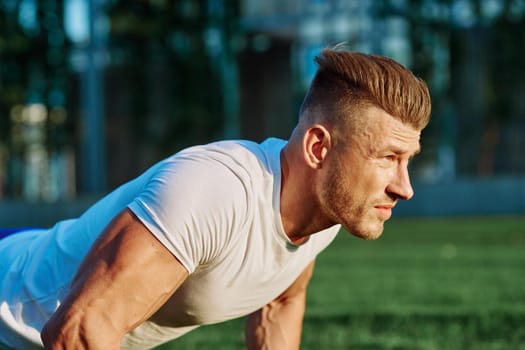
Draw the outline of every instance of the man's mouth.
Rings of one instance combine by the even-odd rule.
[[[392,208],[396,205],[394,204],[386,204],[384,205],[376,205],[374,208],[379,212],[380,216],[386,220],[390,218],[392,215]]]

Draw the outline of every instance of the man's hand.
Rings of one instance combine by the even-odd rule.
[[[119,349],[122,337],[156,312],[176,290],[188,276],[188,272],[178,260],[152,235],[130,210],[126,209],[113,220],[91,248],[81,265],[74,280],[69,294],[42,330],[41,336],[46,349],[60,350],[81,349],[98,350]]]
[[[273,301],[257,311],[248,316],[246,324],[246,340],[248,349],[252,350],[263,349],[298,350],[300,345],[306,298],[306,289],[313,273],[314,265],[313,260],[305,269],[297,279],[286,291]]]

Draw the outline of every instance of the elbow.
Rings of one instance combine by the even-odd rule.
[[[63,350],[71,348],[71,344],[76,344],[76,348],[83,349],[81,346],[82,345],[80,333],[78,325],[72,324],[71,319],[69,323],[65,321],[67,319],[60,316],[60,308],[46,323],[42,329],[40,335],[44,348],[44,349]]]
[[[57,311],[44,326],[41,331],[40,336],[45,349],[52,350],[84,349],[97,350],[120,349],[120,341],[122,337],[112,330],[110,326],[101,322],[98,318],[82,317],[75,315],[70,315],[66,316],[62,315],[60,307]]]
[[[56,349],[58,348],[53,345],[56,344],[56,340],[58,339],[59,328],[55,325],[53,321],[48,321],[44,326],[40,334],[41,339],[44,346],[44,349]]]

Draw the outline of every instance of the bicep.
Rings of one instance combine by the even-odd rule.
[[[190,160],[183,158],[165,166],[145,185],[143,191],[127,206],[134,212],[153,235],[163,243],[165,247],[171,251],[187,269],[191,274],[200,264],[206,264],[214,260],[221,252],[225,242],[229,240],[228,235],[237,231],[244,223],[248,206],[245,185],[233,171],[219,162],[211,160]]]
[[[305,298],[307,288],[313,274],[315,264],[315,260],[311,261],[298,277],[276,300],[288,300],[296,298]]]
[[[84,342],[97,341],[90,336],[94,332],[101,343],[105,336],[108,342],[119,342],[122,336],[150,317],[153,313],[161,307],[187,277],[189,273],[176,258],[149,232],[130,210],[126,209],[114,219],[89,251],[78,271],[73,281],[70,292],[46,326],[46,337],[48,330],[53,337],[62,337],[64,341],[77,336],[83,337],[80,341]],[[101,324],[106,325],[106,330],[100,334]]]

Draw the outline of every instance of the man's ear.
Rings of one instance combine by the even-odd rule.
[[[311,127],[305,132],[303,140],[303,153],[307,165],[314,169],[320,169],[332,145],[331,135],[327,129],[322,125],[316,124]]]

